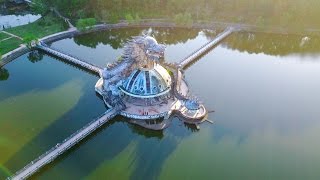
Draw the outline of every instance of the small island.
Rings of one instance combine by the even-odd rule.
[[[165,45],[159,44],[153,37],[147,36],[139,36],[134,38],[126,44],[123,54],[116,63],[110,64],[101,71],[99,79],[95,87],[96,92],[102,96],[105,103],[109,108],[117,108],[122,116],[129,118],[129,122],[142,126],[149,129],[157,130],[161,130],[167,127],[170,123],[173,116],[175,116],[186,123],[193,124],[198,124],[204,121],[207,111],[205,107],[196,98],[189,95],[189,88],[184,78],[182,70],[175,65],[165,62],[164,57]]]

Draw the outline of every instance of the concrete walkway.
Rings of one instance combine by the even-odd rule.
[[[20,47],[15,49],[14,50],[7,53],[2,56],[2,60],[0,60],[0,68],[4,66],[12,61],[16,59],[20,56],[24,54],[29,51],[29,47],[28,49],[25,45],[20,45]]]
[[[1,42],[11,39],[12,38],[13,38],[12,36],[1,40],[0,41]]]
[[[75,26],[71,23],[69,18],[64,17],[56,8],[51,8],[51,9],[56,15],[62,19],[68,24],[70,30],[71,29],[75,29]]]
[[[19,36],[13,34],[2,30],[1,32],[2,32],[13,37],[17,38],[21,40],[23,40],[23,38]]]

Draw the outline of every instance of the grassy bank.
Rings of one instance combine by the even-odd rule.
[[[0,54],[4,55],[6,53],[19,47],[19,45],[23,43],[23,41],[17,38],[13,38],[15,37],[11,38],[7,40],[0,42]]]
[[[35,38],[39,38],[58,32],[65,30],[66,30],[65,26],[63,21],[57,17],[51,14],[49,14],[32,23],[25,25],[8,29],[6,29],[6,31],[16,35],[23,38],[23,39],[27,39],[31,37]],[[11,38],[9,39],[1,42],[0,45],[0,54],[4,54],[19,47],[20,44],[25,43],[21,40],[16,38]],[[4,33],[0,33],[1,35]]]
[[[10,37],[10,36],[4,33],[1,33],[0,31],[0,41],[4,40],[6,38]]]

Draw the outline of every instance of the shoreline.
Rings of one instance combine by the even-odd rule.
[[[72,28],[66,31],[63,31],[40,38],[39,41],[42,41],[46,43],[50,43],[59,40],[72,37],[83,34],[113,29],[117,29],[133,27],[140,28],[154,27],[165,28],[179,28],[202,29],[215,29],[220,28],[235,27],[240,29],[240,32],[265,33],[277,34],[290,35],[288,34],[297,35],[316,35],[320,36],[320,29],[305,29],[304,32],[291,31],[285,28],[277,27],[269,27],[269,28],[252,25],[237,23],[217,22],[213,22],[203,21],[194,23],[191,25],[180,25],[169,21],[165,19],[146,19],[135,23],[129,23],[125,21],[120,22],[115,24],[108,24],[104,23],[95,25],[91,27],[89,27],[84,31],[80,31],[75,28]],[[3,55],[0,61],[0,67],[4,66],[15,59],[28,52],[32,50],[28,48],[24,45],[22,43],[19,47]]]

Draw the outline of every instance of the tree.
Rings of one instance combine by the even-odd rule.
[[[37,39],[35,35],[31,33],[30,33],[26,35],[23,39],[24,42],[29,49],[31,49],[35,44],[36,42],[37,44]]]
[[[134,21],[134,20],[133,16],[129,13],[125,15],[125,18],[128,23],[133,23]]]
[[[76,24],[76,27],[80,30],[82,31],[87,29],[88,27],[89,29],[96,24],[96,19],[94,18],[86,18],[84,19],[79,19]]]
[[[174,19],[174,20],[177,25],[181,25],[192,26],[193,22],[192,17],[190,13],[180,13],[176,15]]]
[[[31,7],[32,11],[38,14],[41,14],[43,16],[49,11],[49,7],[51,7],[47,4],[49,3],[44,0],[33,0],[31,4]]]
[[[141,21],[141,19],[139,15],[137,13],[135,16],[135,22],[137,22],[137,23]]]
[[[112,13],[109,17],[108,19],[110,23],[118,23],[119,21],[119,17],[116,13]]]

